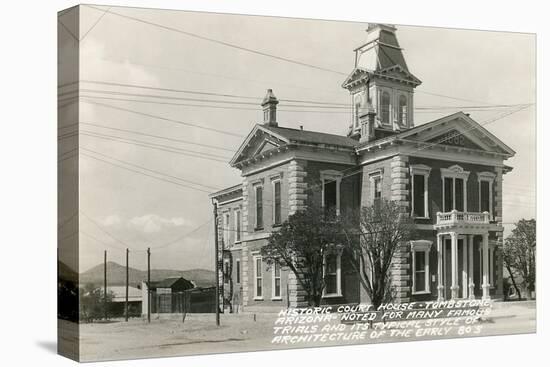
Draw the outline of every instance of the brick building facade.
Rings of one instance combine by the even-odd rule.
[[[355,50],[355,68],[342,85],[351,95],[350,111],[352,119],[347,136],[281,127],[277,121],[277,99],[270,89],[263,101],[264,122],[254,126],[229,164],[241,172],[242,180],[240,184],[212,194],[211,198],[217,206],[220,250],[219,278],[226,310],[268,310],[305,305],[305,296],[292,272],[285,268],[267,267],[259,252],[269,236],[290,215],[310,204],[333,208],[337,213],[370,205],[379,197],[397,202],[414,218],[417,236],[402,244],[393,259],[392,282],[397,302],[459,298],[502,298],[502,176],[512,169],[503,163],[516,153],[467,114],[459,112],[419,126],[414,125],[413,91],[421,82],[409,71],[393,27],[385,25],[371,25],[367,31],[367,42]],[[361,286],[359,277],[346,262],[345,256],[337,255],[326,261],[326,277],[331,277],[330,287],[323,298],[323,303],[369,303],[368,297]]]

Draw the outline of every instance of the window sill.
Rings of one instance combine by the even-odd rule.
[[[343,297],[342,294],[336,293],[332,294],[326,294],[321,297],[323,298],[334,298]]]
[[[255,226],[254,231],[263,231],[264,229],[264,227],[256,227]]]
[[[430,220],[431,218],[429,216],[425,217],[419,217],[415,216],[414,219],[417,220],[415,219],[424,220]]]
[[[272,226],[272,228],[277,228],[282,226],[282,223],[274,223]]]
[[[272,296],[271,301],[282,301],[282,297],[273,297]]]
[[[254,297],[253,300],[256,301],[262,301],[265,299],[262,297]]]
[[[413,295],[423,295],[430,294],[432,293],[428,290],[429,291],[417,291],[410,293]]]

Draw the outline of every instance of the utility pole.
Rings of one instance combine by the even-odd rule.
[[[147,313],[148,321],[150,324],[151,320],[151,294],[150,285],[151,281],[150,276],[150,248],[148,248],[147,251]]]
[[[107,320],[107,250],[105,250],[104,253],[104,319]]]
[[[127,247],[126,252],[126,292],[125,297],[126,295],[125,302],[125,321],[128,322],[129,314],[128,304],[129,292],[129,250]]]
[[[216,279],[215,288],[215,303],[216,321],[216,325],[220,327],[219,293],[220,289],[219,288],[219,272],[218,253],[219,249],[218,240],[218,217],[217,202],[213,202],[214,218],[214,230],[215,252],[215,281]]]

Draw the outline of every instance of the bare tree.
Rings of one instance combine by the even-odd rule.
[[[341,222],[337,216],[331,215],[313,205],[290,216],[281,226],[278,230],[273,232],[268,240],[268,244],[261,249],[262,258],[266,260],[269,267],[276,263],[282,267],[288,267],[306,293],[308,305],[313,306],[320,305],[325,285],[323,266],[325,256],[330,253],[341,239],[342,231]]]
[[[520,280],[522,289],[527,299],[531,299],[531,294],[535,291],[536,281],[536,220],[533,219],[529,220],[522,219],[517,223],[510,236],[506,238],[503,248],[503,256],[505,264],[518,294],[521,298],[516,282],[517,278],[521,278]]]
[[[371,206],[361,208],[358,213],[348,215],[344,222],[344,246],[352,256],[351,263],[360,276],[360,281],[371,301],[372,305],[376,308],[385,302],[389,302],[392,298],[391,271],[395,253],[402,244],[414,237],[414,223],[408,214],[404,212],[403,207],[392,201],[380,200]]]

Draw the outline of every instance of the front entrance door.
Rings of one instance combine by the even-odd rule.
[[[452,279],[452,265],[451,258],[452,260],[451,239],[447,237],[444,241],[443,252],[443,270],[444,278],[443,276],[444,288],[444,296],[446,300],[451,299],[452,291],[451,293]],[[464,239],[459,237],[457,245],[457,283],[459,287],[458,293],[458,297],[461,298],[463,294],[463,287],[464,287],[462,274],[465,266],[463,263],[465,247],[464,244],[466,243]]]

